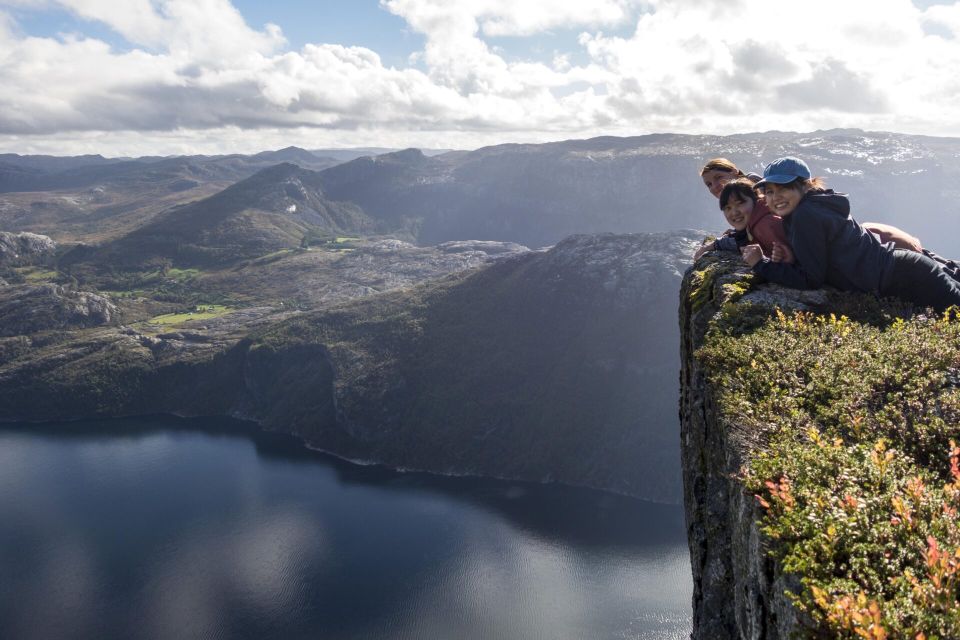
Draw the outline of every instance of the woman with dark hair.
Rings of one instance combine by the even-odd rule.
[[[881,243],[893,243],[894,247],[922,253],[940,263],[954,279],[960,281],[960,265],[953,261],[944,258],[924,248],[918,238],[892,225],[874,222],[863,222],[862,227],[877,236]],[[761,178],[758,174],[750,173],[746,174],[731,161],[722,157],[709,160],[700,171],[703,182],[712,195],[719,199],[725,185],[734,180],[744,180],[756,184]],[[694,261],[711,250],[737,251],[752,240],[744,229],[733,229],[728,231],[715,241],[704,244],[694,253]],[[775,261],[793,262],[789,246],[778,243],[778,248],[772,253],[764,246],[765,253]],[[779,220],[779,216],[775,216],[772,220]],[[725,209],[722,202],[721,210]]]
[[[943,310],[952,305],[960,305],[960,283],[953,279],[942,264],[919,252],[896,248],[891,243],[885,243],[850,216],[849,200],[843,195],[826,188],[821,179],[812,177],[807,165],[799,158],[785,157],[768,164],[761,181],[756,185],[762,192],[770,211],[783,219],[784,230],[796,260],[791,264],[766,258],[758,245],[749,245],[741,249],[744,259],[757,274],[772,282],[797,289],[812,289],[827,284],[844,291],[857,291],[897,297],[916,304]]]

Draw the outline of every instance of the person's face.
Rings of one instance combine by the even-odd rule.
[[[753,201],[748,198],[741,200],[737,200],[736,196],[732,196],[728,201],[726,207],[722,210],[727,221],[735,230],[740,231],[746,228],[751,214],[754,207]]]
[[[719,198],[725,184],[733,179],[737,176],[732,172],[725,171],[714,169],[706,172],[701,176],[704,184],[709,191],[715,198]]]
[[[762,188],[766,203],[771,212],[782,217],[785,217],[793,213],[803,196],[802,192],[789,186],[772,183],[765,183]]]

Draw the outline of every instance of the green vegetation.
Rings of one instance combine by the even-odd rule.
[[[722,421],[744,427],[758,442],[747,455],[742,480],[762,509],[761,530],[770,538],[770,551],[785,571],[798,575],[804,588],[792,598],[830,637],[935,639],[960,638],[960,447],[960,323],[954,315],[902,319],[896,306],[884,306],[853,295],[851,318],[800,313],[762,316],[747,305],[743,315],[725,311],[711,329],[698,357],[705,366],[710,387],[717,393]]]
[[[147,324],[154,324],[174,326],[179,325],[188,321],[203,320],[224,316],[235,310],[227,306],[210,304],[208,305],[197,305],[189,311],[181,313],[173,313],[156,316],[147,321]]]
[[[59,277],[58,271],[46,269],[39,267],[21,267],[13,269],[23,278],[24,282],[32,284],[51,282],[57,281]]]

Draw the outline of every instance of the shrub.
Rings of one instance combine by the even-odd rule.
[[[960,322],[950,315],[904,319],[871,311],[870,321],[802,313],[777,313],[748,333],[734,331],[717,322],[699,353],[726,420],[756,430],[760,442],[747,456],[742,478],[747,490],[755,494],[763,514],[760,525],[783,569],[800,576],[803,590],[791,596],[830,636],[852,638],[960,638],[960,528],[957,523],[960,506],[960,388]]]

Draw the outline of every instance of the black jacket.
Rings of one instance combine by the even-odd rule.
[[[886,274],[893,268],[893,246],[881,244],[878,238],[865,230],[850,215],[849,201],[845,195],[828,190],[811,190],[806,193],[794,211],[784,218],[784,228],[796,259],[794,264],[775,263],[766,258],[754,266],[754,271],[771,282],[798,289],[813,289],[828,284],[840,290],[879,293]]]

